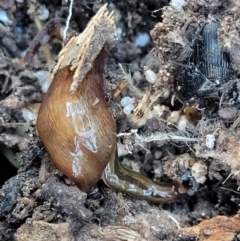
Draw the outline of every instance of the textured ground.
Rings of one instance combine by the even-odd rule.
[[[167,5],[169,1],[108,1],[108,10],[113,10],[117,29],[117,38],[111,44],[110,54],[105,66],[105,93],[112,111],[116,119],[118,133],[133,133],[128,135],[122,134],[119,138],[124,154],[121,160],[124,165],[157,181],[162,180],[175,179],[185,187],[184,193],[175,202],[168,204],[152,204],[110,189],[101,180],[90,194],[83,193],[52,165],[33,125],[28,133],[21,133],[18,127],[24,123],[22,109],[30,104],[41,102],[43,94],[35,71],[47,69],[51,70],[58,53],[62,47],[62,39],[52,38],[46,48],[41,48],[29,65],[24,66],[21,59],[32,40],[47,21],[38,21],[46,7],[50,14],[48,20],[58,17],[68,18],[68,4],[64,1],[10,1],[0,0],[0,40],[0,142],[3,154],[14,157],[16,170],[2,154],[0,166],[0,240],[179,240],[216,240],[214,224],[226,223],[225,230],[222,226],[222,238],[229,231],[226,240],[238,240],[238,218],[239,200],[238,184],[239,180],[239,128],[240,88],[238,83],[239,71],[240,5],[234,1],[205,0],[199,1],[189,1],[180,8]],[[194,81],[187,86],[185,80],[190,72],[189,64],[197,64],[198,45],[203,39],[202,30],[211,18],[218,21],[218,45],[228,54],[230,61],[231,75],[199,96],[197,86]],[[75,0],[70,26],[75,32],[81,32],[91,18],[105,2]],[[120,102],[125,95],[134,98],[135,111],[129,116],[124,115]],[[147,82],[144,73],[145,66],[154,71],[159,79],[153,84]],[[112,98],[112,93],[125,78],[127,85],[116,98]],[[215,139],[212,147],[206,140],[211,137]],[[179,86],[185,88],[184,93],[179,91]],[[153,117],[149,120],[150,110]],[[204,223],[210,218],[210,223]],[[198,226],[188,228],[203,222]]]

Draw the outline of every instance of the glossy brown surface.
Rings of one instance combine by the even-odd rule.
[[[139,199],[143,199],[151,202],[158,203],[167,203],[175,201],[178,196],[179,186],[178,182],[165,183],[161,182],[158,183],[153,181],[145,176],[141,175],[141,174],[128,169],[123,166],[118,159],[117,152],[116,152],[114,157],[113,155],[104,172],[102,178],[105,184],[111,188],[112,188],[125,193],[131,196],[133,196]]]
[[[192,107],[188,107],[184,110],[185,114],[185,115],[188,121],[194,124],[197,124],[198,121],[200,117],[199,118],[198,110],[196,108]]]
[[[70,93],[70,87],[74,73],[68,67],[58,70],[48,91],[43,100],[39,113],[37,124],[40,137],[53,163],[77,185],[83,192],[89,192],[101,177],[103,171],[115,149],[116,143],[116,128],[115,121],[109,111],[103,92],[103,66],[105,55],[105,50],[102,50],[94,62],[92,68],[78,86],[76,93]]]

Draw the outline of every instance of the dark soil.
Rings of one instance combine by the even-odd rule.
[[[0,174],[0,240],[22,240],[15,233],[23,225],[42,220],[49,223],[68,223],[73,240],[197,240],[197,237],[180,235],[176,222],[182,227],[191,226],[217,215],[235,215],[239,208],[238,176],[239,165],[233,159],[239,160],[239,154],[232,154],[234,158],[230,158],[232,149],[225,150],[220,140],[234,136],[237,149],[239,138],[239,129],[237,119],[240,107],[240,91],[238,82],[239,72],[239,41],[239,5],[233,1],[190,1],[180,10],[168,7],[168,1],[142,1],[138,0],[120,1],[74,1],[73,14],[70,23],[70,28],[79,33],[84,29],[91,18],[104,3],[108,2],[108,10],[114,10],[118,38],[112,43],[105,68],[105,94],[117,123],[117,133],[130,133],[134,128],[141,137],[158,136],[160,132],[198,139],[194,142],[167,140],[143,141],[137,142],[134,134],[120,136],[118,141],[128,147],[129,153],[120,158],[123,164],[156,181],[177,180],[186,190],[173,203],[161,204],[149,203],[108,188],[101,180],[90,194],[84,194],[53,166],[37,134],[34,123],[30,131],[21,136],[16,131],[17,127],[25,122],[21,109],[33,103],[40,103],[44,94],[34,73],[38,70],[51,69],[63,44],[62,40],[51,38],[47,46],[51,54],[49,61],[42,47],[28,66],[23,66],[21,59],[25,51],[38,31],[30,5],[27,0],[22,3],[0,0],[0,6],[8,14],[9,22],[0,22],[0,140],[1,148],[13,150],[18,169],[13,166],[4,156],[2,150]],[[196,59],[204,50],[204,37],[202,30],[209,20],[210,15],[220,23],[217,31],[219,48],[227,53],[227,58],[230,75],[200,94],[197,76],[195,67],[204,68]],[[157,105],[166,106],[164,114],[148,120],[141,126],[131,120],[131,116],[124,115],[120,102],[122,97],[129,96],[135,98],[135,106],[139,103],[144,94],[150,92],[154,95],[160,89],[151,86],[145,79],[144,65],[158,74],[160,70],[167,71],[172,78],[170,94],[159,98],[150,109]],[[50,14],[48,20],[58,17],[68,18],[68,5],[64,0],[44,1],[32,1],[36,8],[46,7]],[[184,109],[190,106],[197,110],[197,123],[192,123],[191,118],[185,131],[179,131],[176,123],[170,125],[167,120],[174,110],[185,116]],[[141,236],[127,239],[120,236],[113,238],[105,237],[98,232],[99,227],[122,226],[136,231]],[[124,88],[117,98],[111,99],[112,92],[126,76],[130,72],[132,84]],[[214,149],[207,149],[205,137],[212,133],[216,138]],[[138,44],[136,39],[140,34],[151,35],[151,40]],[[185,80],[190,76],[196,79]],[[171,101],[174,95],[174,106]],[[43,20],[42,27],[47,23]],[[119,65],[123,67],[125,74]]]

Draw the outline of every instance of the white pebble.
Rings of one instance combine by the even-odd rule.
[[[134,105],[130,104],[130,105],[125,106],[123,110],[124,114],[129,115],[130,115],[134,108]]]
[[[117,144],[118,154],[119,158],[120,156],[124,156],[130,153],[129,152],[128,150],[127,150],[125,145],[121,143],[118,142]]]
[[[29,122],[34,120],[38,117],[36,117],[36,112],[35,114],[32,110],[25,108],[22,109],[22,114],[25,120]]]
[[[20,54],[21,57],[24,58],[26,54],[26,53],[25,49],[24,51],[21,51]]]
[[[115,31],[114,36],[116,39],[117,40],[118,40],[122,37],[123,33],[123,32],[122,28],[118,27],[117,27]]]
[[[0,8],[0,21],[4,23],[8,23],[9,21],[9,19],[6,11]]]
[[[156,82],[157,78],[156,74],[151,70],[149,69],[145,71],[145,74],[146,80],[152,84],[154,84]]]
[[[177,123],[177,122],[179,119],[180,115],[180,111],[172,111],[170,115],[167,119],[167,122],[170,123]]]
[[[135,46],[138,47],[144,47],[148,45],[150,41],[150,37],[148,33],[144,32],[146,33],[142,33],[138,34],[135,40]]]
[[[43,93],[46,93],[48,90],[51,83],[51,81],[47,81],[43,82],[43,84],[41,86],[41,90],[42,88]]]
[[[19,3],[23,3],[25,1],[23,0],[14,0]]]
[[[170,3],[173,7],[177,8],[181,8],[185,3],[185,1],[183,0],[171,0],[171,3]]]
[[[186,130],[186,127],[189,122],[188,121],[185,115],[182,115],[179,119],[177,125],[179,130],[182,131]]]
[[[120,102],[123,107],[127,107],[125,106],[133,104],[133,99],[127,96],[125,98],[124,96],[121,100],[121,102]]]
[[[40,85],[43,92],[46,93],[51,83],[51,74],[47,71],[43,70],[39,70],[38,72],[37,70],[35,74],[34,72],[35,77],[38,79],[39,85]]]
[[[31,125],[33,122],[34,124],[37,118],[38,112],[40,105],[41,104],[33,104],[28,106],[25,107],[21,110],[22,112],[23,117],[26,121],[23,125],[18,127],[15,129],[15,133],[24,137],[29,130],[31,134],[34,129]]]
[[[154,112],[153,111],[149,111],[147,114],[147,119],[152,119],[154,116]]]
[[[36,76],[40,84],[42,83],[47,79],[48,71],[43,70],[39,70],[34,73],[35,78]]]
[[[206,135],[206,147],[210,149],[213,149],[215,145],[215,136],[211,134],[207,134],[209,135]]]
[[[44,8],[39,14],[38,16],[40,20],[44,21],[48,19],[49,17],[49,10],[46,8]]]

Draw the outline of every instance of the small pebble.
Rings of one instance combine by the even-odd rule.
[[[39,13],[39,15],[38,16],[40,20],[44,21],[48,19],[49,17],[49,10],[45,8]]]
[[[143,33],[138,34],[135,40],[135,45],[136,47],[140,47],[142,48],[148,45],[150,41],[150,37],[148,33],[145,32]]]
[[[21,58],[25,58],[24,57],[26,54],[26,50],[22,51],[20,53]]]
[[[215,144],[215,136],[211,134],[207,134],[209,135],[206,135],[206,143],[205,144],[207,148],[212,149],[214,148]]]
[[[176,8],[181,8],[185,3],[185,1],[183,0],[172,0],[171,3],[171,5],[175,7]]]
[[[212,231],[209,229],[204,229],[203,231],[204,235],[209,236],[211,235]]]
[[[42,90],[45,94],[47,92],[51,83],[51,81],[47,81],[43,82],[43,83],[41,87]]]
[[[172,111],[170,115],[167,119],[167,122],[170,123],[177,123],[178,119],[179,120],[181,112],[179,111]]]
[[[48,72],[44,70],[39,70],[35,72],[34,75],[38,80],[40,83],[40,84],[44,82],[47,78],[48,76]]]
[[[14,0],[19,3],[23,3],[25,1],[23,0]]]
[[[15,28],[15,31],[19,34],[23,34],[24,32],[24,30],[22,26],[18,26],[18,24]]]
[[[121,143],[118,142],[117,144],[118,154],[119,158],[120,156],[124,156],[128,154],[129,154],[128,150],[127,150],[125,145]]]
[[[177,125],[179,130],[183,131],[187,129],[186,128],[189,123],[185,115],[182,115],[179,119]]]
[[[155,151],[154,156],[155,159],[160,159],[162,157],[163,153],[162,151]]]
[[[27,121],[23,124],[25,125],[20,126],[15,129],[15,133],[19,135],[24,136],[30,131],[31,134],[34,128],[31,126],[32,122],[35,122],[37,118],[37,114],[39,109],[40,104],[33,104],[23,108],[21,111],[22,111],[22,114],[23,118]]]
[[[219,109],[218,114],[222,119],[228,120],[232,120],[238,117],[238,109],[235,107],[227,107],[225,108]]]
[[[9,18],[6,11],[0,8],[0,21],[4,23],[8,23],[9,22]]]
[[[49,71],[42,70],[38,70],[40,71],[36,71],[34,74],[38,80],[39,84],[40,85],[43,92],[46,93],[51,83],[51,73],[47,72]]]
[[[117,26],[114,37],[118,40],[119,39],[120,39],[123,34],[123,32],[122,28],[118,27]]]
[[[133,104],[133,99],[131,97],[127,96],[125,98],[124,96],[121,100],[121,102],[120,102],[123,107],[127,107],[125,106],[129,105]]]
[[[156,82],[157,78],[156,74],[151,70],[149,69],[145,71],[145,74],[146,80],[152,84],[154,84]]]
[[[25,120],[29,122],[35,120],[37,118],[35,113],[32,111],[26,108],[23,108],[22,110],[22,114]]]
[[[147,119],[151,119],[155,116],[154,115],[153,111],[149,111],[147,114]]]
[[[131,104],[126,106],[125,106],[123,110],[123,111],[126,115],[130,115],[134,108],[135,107]]]

